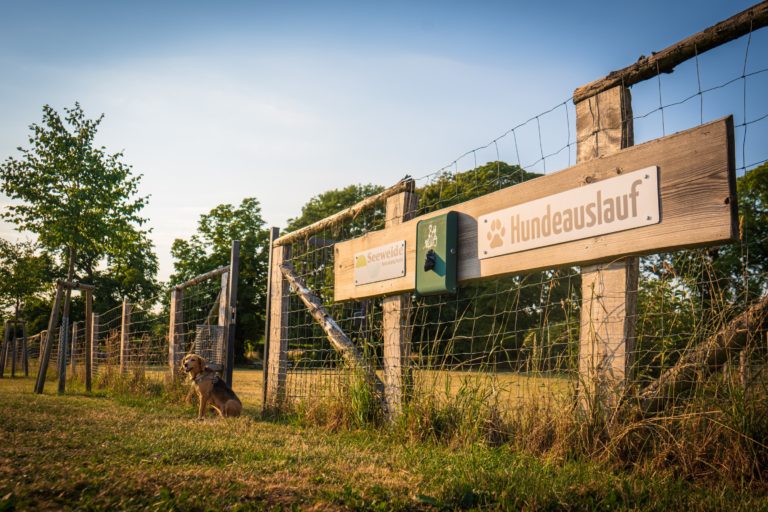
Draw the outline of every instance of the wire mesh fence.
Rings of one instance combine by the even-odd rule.
[[[186,284],[175,308],[175,325],[171,320],[169,294],[163,294],[153,299],[137,302],[125,300],[122,304],[102,312],[95,312],[93,316],[91,365],[93,378],[97,388],[112,385],[120,375],[143,379],[147,378],[159,382],[182,371],[177,362],[187,353],[197,353],[206,359],[213,370],[221,371],[226,362],[228,343],[225,332],[231,317],[226,314],[226,293],[227,280],[222,280],[220,272],[210,277],[194,278],[190,284]],[[50,380],[58,378],[59,360],[62,354],[66,359],[67,382],[84,382],[88,338],[86,319],[76,319],[69,328],[66,350],[61,347],[62,327],[57,328],[53,337],[46,379]],[[26,347],[32,371],[38,370],[47,338],[47,330],[28,336]],[[171,365],[170,356],[172,349],[169,337],[171,332],[175,333],[179,355],[175,365]]]
[[[637,308],[631,320],[637,332],[628,348],[630,391],[640,393],[651,383],[678,374],[670,391],[682,406],[693,395],[684,390],[737,383],[765,395],[767,341],[764,332],[749,332],[738,343],[718,345],[735,321],[768,294],[767,214],[768,194],[768,149],[763,142],[768,134],[768,98],[763,94],[768,78],[768,29],[751,33],[679,66],[673,75],[664,74],[632,87],[634,138],[637,144],[734,114],[736,171],[739,206],[739,242],[723,246],[676,251],[640,257],[638,285],[626,292],[637,295]],[[580,354],[583,308],[582,278],[579,267],[565,267],[464,285],[453,295],[403,297],[403,328],[410,343],[407,365],[412,370],[409,393],[436,401],[456,400],[470,392],[510,409],[542,400],[572,400],[581,385],[579,367],[589,363]],[[576,163],[577,138],[575,109],[570,99],[514,127],[487,144],[464,153],[444,167],[415,179],[418,205],[412,215],[419,216],[500,190]],[[379,375],[384,375],[385,313],[382,298],[334,302],[335,244],[384,228],[391,220],[382,201],[352,217],[327,225],[307,238],[293,241],[286,251],[295,274],[320,298],[335,321]],[[285,397],[289,403],[306,404],[329,398],[350,399],[350,369],[297,295],[286,288],[283,293],[286,353]],[[679,373],[680,366],[697,360],[696,371]],[[717,361],[695,357],[706,346],[706,352]],[[607,293],[603,298],[622,300]],[[723,62],[739,64],[724,67]]]

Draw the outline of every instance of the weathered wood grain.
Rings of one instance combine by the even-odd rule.
[[[577,104],[593,96],[616,86],[628,87],[637,83],[653,77],[660,73],[670,73],[679,64],[709,50],[768,25],[768,1],[764,1],[658,52],[653,52],[650,57],[643,56],[635,63],[623,69],[611,72],[607,76],[576,89],[572,100]]]
[[[287,342],[289,319],[289,300],[287,283],[283,277],[280,266],[291,259],[291,245],[277,246],[273,244],[269,277],[270,294],[269,299],[269,335],[266,341],[268,345],[268,354],[266,362],[267,370],[265,411],[278,410],[285,400],[286,395],[287,357]]]
[[[410,295],[404,294],[385,297],[382,302],[382,331],[384,343],[383,352],[385,394],[390,419],[394,419],[401,411],[405,393],[412,380],[410,365],[410,328],[408,315],[410,300]],[[403,192],[387,199],[385,227],[392,227],[412,218],[418,207],[418,197],[413,192]]]
[[[579,356],[579,384],[580,404],[589,412],[599,402],[603,407],[615,405],[624,388],[632,364],[636,329],[636,314],[639,268],[639,258],[635,256],[601,264],[581,266],[581,294]],[[631,98],[629,90],[622,86],[617,86],[591,97],[576,105],[577,161],[584,162],[616,153],[634,144]]]

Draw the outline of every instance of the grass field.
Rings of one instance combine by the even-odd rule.
[[[385,430],[330,431],[285,420],[261,420],[257,415],[261,398],[260,370],[236,371],[237,390],[245,404],[245,417],[228,420],[213,419],[196,421],[193,406],[168,402],[161,397],[71,393],[59,397],[53,393],[55,386],[49,381],[45,395],[32,394],[33,379],[0,379],[3,408],[0,414],[0,510],[50,510],[73,509],[96,510],[266,510],[400,510],[462,508],[516,510],[768,510],[768,492],[764,489],[739,489],[715,482],[696,483],[678,480],[672,474],[641,474],[581,461],[543,460],[510,449],[471,445],[457,448],[426,442],[407,442]]]

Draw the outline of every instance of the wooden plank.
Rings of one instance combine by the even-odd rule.
[[[632,365],[635,340],[635,326],[639,269],[639,257],[628,257],[615,261],[594,265],[588,265],[581,268],[582,302],[580,312],[579,383],[581,405],[589,412],[598,401],[604,406],[614,405],[621,393]],[[577,161],[582,162],[612,154],[633,145],[633,121],[630,92],[627,88],[619,86],[600,93],[576,105]]]
[[[653,52],[650,57],[641,56],[637,62],[625,68],[612,72],[605,77],[578,88],[574,92],[573,102],[577,104],[595,95],[617,86],[627,87],[655,76],[660,73],[671,73],[677,65],[707,51],[768,25],[768,1],[764,1],[658,52]]]
[[[289,298],[287,284],[279,267],[285,262],[290,261],[291,255],[290,245],[273,247],[271,258],[272,262],[269,275],[270,283],[270,302],[269,319],[270,325],[269,336],[266,342],[268,346],[268,370],[267,389],[266,393],[267,397],[264,407],[267,411],[279,410],[286,397],[287,357]]]
[[[335,301],[401,293],[415,290],[415,250],[416,222],[454,210],[459,213],[459,254],[458,279],[461,284],[484,278],[522,273],[564,266],[589,264],[618,258],[623,256],[643,254],[676,248],[718,244],[735,240],[738,233],[731,205],[735,201],[733,151],[733,122],[731,116],[676,134],[625,149],[615,154],[581,163],[567,169],[520,184],[378,231],[336,245]],[[482,260],[477,257],[477,218],[482,215],[614,176],[625,171],[632,171],[655,165],[659,167],[661,223],[649,226]],[[354,285],[354,253],[391,242],[406,239],[406,275],[401,278],[358,286]]]
[[[228,385],[232,386],[233,382],[233,373],[235,358],[235,349],[236,319],[240,253],[240,241],[233,240],[231,246],[230,270],[228,278],[227,289],[227,309],[225,313],[226,332],[225,342],[226,346],[224,378]]]
[[[130,332],[130,328],[131,306],[127,298],[124,298],[122,306],[121,325],[119,364],[119,370],[122,374],[127,368],[127,357],[129,348]]]
[[[44,392],[44,386],[47,374],[53,342],[53,338],[55,334],[55,328],[58,322],[63,292],[64,288],[62,284],[58,282],[54,302],[49,319],[48,329],[46,331],[45,343],[41,338],[41,354],[35,388],[35,393],[40,394]]]
[[[24,372],[24,376],[27,377],[29,376],[29,350],[27,334],[26,326],[26,322],[22,322],[21,326],[22,332],[22,361]]]
[[[196,276],[189,280],[183,283],[174,286],[173,289],[176,290],[184,289],[201,283],[219,276],[224,273],[229,271],[229,265],[225,265],[203,274]]]
[[[8,354],[9,354],[10,334],[10,320],[6,320],[4,323],[4,332],[2,344],[0,348],[0,378],[3,378]]]
[[[70,372],[72,377],[76,376],[75,375],[76,369],[76,351],[77,335],[79,331],[80,326],[80,322],[76,321],[72,323],[71,331],[70,348]]]
[[[361,212],[380,202],[385,200],[390,197],[406,191],[412,191],[414,186],[414,181],[411,177],[406,177],[394,185],[376,195],[368,197],[348,208],[328,217],[296,231],[285,235],[275,240],[274,246],[288,245],[293,242],[305,239],[318,232],[322,231],[327,227],[337,224],[347,219],[354,218]]]
[[[402,406],[407,390],[412,380],[410,364],[410,333],[408,313],[410,304],[410,294],[404,294],[385,297],[382,302],[382,331],[384,343],[383,354],[385,397],[390,419],[394,419],[402,410]],[[385,227],[389,228],[411,219],[417,210],[418,204],[418,196],[411,192],[403,192],[387,199]]]
[[[90,323],[89,330],[90,334],[87,343],[88,351],[86,357],[86,391],[91,391],[93,371],[95,366],[95,361],[98,344],[98,335],[100,323],[99,314],[93,312],[90,316]]]
[[[15,377],[18,350],[19,340],[17,334],[19,323],[17,319],[13,323],[12,341],[11,366],[11,378]]]
[[[173,288],[171,292],[169,318],[169,332],[168,336],[169,344],[169,370],[172,378],[181,374],[181,363],[184,356],[183,337],[183,324],[184,320],[183,313],[183,302],[184,288]]]
[[[272,289],[271,273],[267,278],[266,301],[265,328],[264,337],[264,345],[262,357],[262,369],[263,373],[262,394],[262,412],[266,412],[268,383],[269,375],[269,342],[271,325]],[[270,227],[270,235],[268,261],[268,268],[271,272],[274,246],[274,242],[279,236],[280,229],[277,227]]]
[[[58,360],[58,393],[62,395],[65,391],[66,381],[66,364],[69,347],[70,323],[70,315],[71,293],[74,288],[65,282],[66,289],[65,294],[62,312],[62,317],[59,335]]]
[[[218,356],[222,362],[220,368],[210,362],[209,363],[212,369],[220,371],[223,376],[226,372],[226,357],[227,349],[226,345],[228,337],[227,333],[228,329],[227,320],[228,316],[227,311],[228,307],[227,303],[229,296],[227,288],[229,283],[229,272],[225,272],[221,277],[218,311],[217,318],[217,325],[219,328],[219,332],[222,337],[222,342],[220,348],[221,351]]]
[[[85,341],[84,355],[85,379],[86,392],[90,392],[92,385],[92,357],[93,319],[93,296],[90,290],[86,290],[85,295]]]

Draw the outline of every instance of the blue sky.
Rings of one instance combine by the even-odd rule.
[[[164,279],[172,271],[169,250],[173,238],[192,235],[199,215],[224,202],[237,203],[244,197],[258,197],[269,225],[284,226],[310,197],[328,189],[360,182],[390,185],[406,174],[421,176],[440,169],[466,150],[481,146],[512,127],[567,100],[575,88],[747,8],[753,1],[719,1],[685,2],[316,2],[50,2],[0,0],[0,158],[4,159],[26,142],[28,124],[39,121],[43,103],[59,109],[79,101],[90,116],[105,115],[98,141],[112,151],[125,150],[124,160],[144,175],[141,192],[152,196],[144,215],[149,217]],[[743,109],[743,83],[706,95],[703,110],[697,99],[665,112],[663,129],[667,134],[728,113],[755,117],[765,110],[766,73],[749,79],[748,109]],[[744,38],[701,58],[699,75],[705,87],[740,74],[746,45]],[[694,62],[662,80],[665,105],[697,88]],[[542,121],[544,144],[555,148],[567,137],[566,108],[573,125],[572,106],[566,105]],[[513,162],[539,150],[537,139],[520,130],[517,150],[505,140],[500,143],[500,158]],[[754,34],[749,56],[750,69],[768,68],[768,29]],[[746,161],[764,159],[765,122],[748,126]],[[658,99],[656,80],[633,88],[635,113],[653,110]],[[638,142],[662,135],[659,112],[637,121]],[[548,161],[547,172],[567,166],[572,150]],[[471,156],[482,162],[495,159],[495,148]],[[10,239],[24,238],[5,225],[1,235]],[[462,160],[455,168],[471,166]]]

